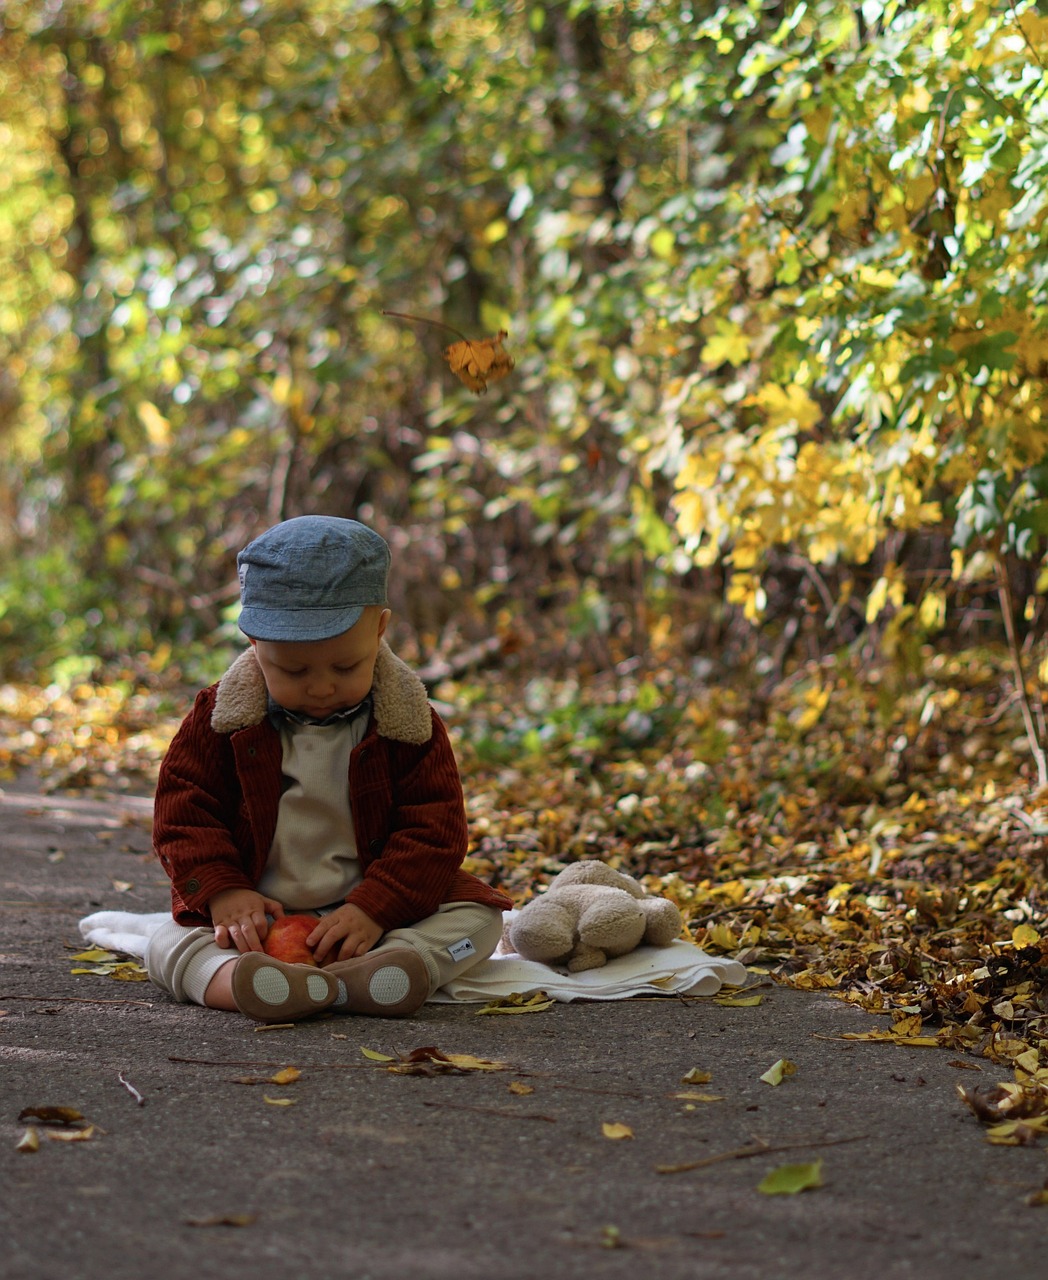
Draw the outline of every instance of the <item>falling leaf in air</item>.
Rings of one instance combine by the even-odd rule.
[[[773,1086],[778,1086],[784,1078],[794,1075],[797,1071],[797,1065],[788,1059],[779,1059],[764,1073],[760,1076],[761,1080]]]
[[[485,392],[489,382],[496,381],[508,375],[514,366],[514,359],[504,350],[503,341],[508,335],[501,329],[495,337],[477,340],[463,339],[450,345],[442,353],[451,370],[470,390],[479,395]]]
[[[602,1125],[602,1132],[605,1137],[612,1140],[632,1139],[634,1135],[631,1127],[625,1124],[619,1123],[604,1122]]]
[[[784,1194],[789,1195],[796,1194],[807,1189],[823,1186],[821,1172],[823,1163],[821,1159],[809,1163],[787,1164],[769,1172],[758,1185],[758,1191],[768,1195]]]

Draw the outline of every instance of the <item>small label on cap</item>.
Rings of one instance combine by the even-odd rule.
[[[475,949],[471,941],[467,938],[463,938],[450,946],[447,949],[452,958],[457,962],[475,954]]]
[[[238,576],[240,589],[243,593],[249,566],[246,562],[238,566]]]

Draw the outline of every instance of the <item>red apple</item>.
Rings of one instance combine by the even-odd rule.
[[[306,939],[319,922],[316,916],[301,914],[290,914],[276,919],[269,925],[269,929],[263,944],[264,950],[267,954],[286,963],[317,965],[311,948],[306,944]]]

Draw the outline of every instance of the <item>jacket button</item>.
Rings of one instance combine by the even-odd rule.
[[[195,893],[199,891],[201,886],[199,882],[195,877],[186,882],[185,889],[187,893]]]
[[[369,841],[369,851],[376,856],[381,850],[383,846],[383,841],[378,838],[374,838]]]

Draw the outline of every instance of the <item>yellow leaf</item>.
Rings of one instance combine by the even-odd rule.
[[[557,1003],[544,992],[536,992],[527,997],[517,992],[490,1002],[476,1012],[477,1016],[491,1014],[521,1014],[543,1012]]]
[[[602,1125],[602,1132],[605,1137],[612,1140],[632,1139],[634,1135],[632,1130],[627,1124],[604,1122]]]
[[[534,1087],[525,1084],[519,1081],[511,1081],[508,1086],[508,1090],[513,1094],[520,1096],[526,1096],[534,1093]]]
[[[728,363],[736,367],[743,363],[748,357],[750,349],[749,340],[739,327],[731,321],[721,319],[717,321],[715,334],[709,338],[699,354],[702,362],[713,367]]]
[[[40,1146],[38,1130],[34,1126],[30,1126],[26,1130],[22,1137],[16,1145],[15,1149],[20,1152],[25,1153],[30,1153],[38,1151]]]
[[[767,1195],[778,1194],[796,1194],[807,1189],[822,1186],[822,1159],[808,1163],[784,1165],[768,1173],[758,1186],[757,1190]]]
[[[92,963],[115,962],[119,961],[119,956],[115,953],[99,947],[94,947],[72,956],[72,960]]]
[[[769,383],[752,398],[764,412],[770,427],[794,425],[801,431],[808,431],[818,423],[822,415],[820,408],[802,387],[794,385],[785,388]]]
[[[460,1069],[464,1070],[487,1071],[500,1071],[508,1069],[508,1064],[500,1061],[488,1060],[465,1054],[447,1054],[447,1059]]]
[[[361,1047],[361,1053],[370,1060],[381,1062],[391,1062],[397,1060],[393,1057],[365,1047]]]
[[[1040,937],[1036,929],[1028,924],[1020,924],[1013,929],[1012,936],[1012,942],[1018,948],[1037,945],[1040,941]]]
[[[779,1085],[784,1078],[794,1075],[797,1071],[797,1065],[788,1059],[779,1059],[764,1073],[760,1076],[761,1080],[773,1086]]]
[[[720,996],[714,997],[714,1003],[724,1007],[753,1007],[761,1005],[763,997],[760,993],[747,996]]]
[[[270,1105],[285,1107],[295,1105],[296,1100],[289,1098],[273,1098],[263,1094],[263,1100]]]
[[[45,1129],[46,1136],[51,1140],[66,1142],[89,1141],[95,1131],[95,1125],[90,1125],[81,1129]]]
[[[270,1082],[279,1085],[283,1085],[291,1083],[299,1079],[302,1073],[299,1069],[290,1066],[283,1069],[270,1078]]]
[[[154,404],[148,401],[141,401],[137,407],[137,415],[146,432],[149,442],[158,448],[166,448],[170,442],[170,422],[165,418]]]
[[[691,1091],[680,1091],[668,1095],[673,1098],[687,1101],[708,1103],[709,1102],[724,1100],[723,1095],[711,1095],[699,1092]]]
[[[681,1079],[681,1084],[702,1084],[709,1083],[712,1079],[712,1073],[695,1068],[691,1068]]]

